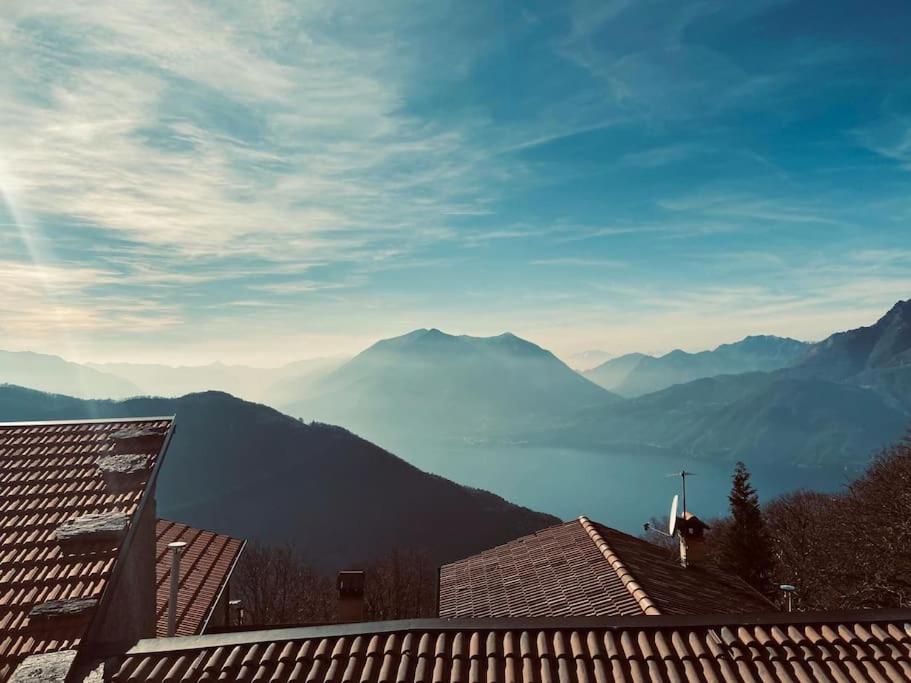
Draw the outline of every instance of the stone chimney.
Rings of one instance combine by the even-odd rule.
[[[345,623],[360,622],[364,620],[365,571],[340,571],[337,579],[338,599],[338,614],[340,622]]]

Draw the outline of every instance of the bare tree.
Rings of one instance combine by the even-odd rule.
[[[775,559],[774,579],[796,585],[798,605],[805,609],[859,609],[881,607],[905,607],[911,605],[911,442],[908,438],[878,455],[865,473],[840,494],[800,492],[780,497],[767,505],[765,512],[771,536]]]
[[[308,566],[290,546],[271,547],[260,544],[249,544],[241,558],[233,579],[244,608],[246,623],[261,625],[323,623],[334,620],[335,608],[334,586],[331,581]]]
[[[366,617],[372,620],[388,620],[436,616],[437,606],[437,572],[435,567],[425,554],[414,551],[393,550],[368,567],[366,578]]]
[[[803,609],[825,609],[837,607],[839,602],[836,592],[842,570],[835,554],[843,544],[838,533],[844,533],[838,511],[839,496],[809,491],[799,491],[776,498],[766,506],[765,513],[772,543],[774,565],[772,578],[775,585],[790,584],[797,587],[796,604]]]
[[[911,434],[900,443],[882,452],[874,461],[863,476],[851,484],[841,506],[840,525],[846,532],[840,550],[851,559],[848,565],[850,573],[843,577],[848,588],[841,597],[845,608],[894,607],[911,605]]]

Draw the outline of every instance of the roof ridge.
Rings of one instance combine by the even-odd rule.
[[[162,438],[152,466],[130,519],[126,534],[116,554],[106,583],[99,597],[98,605],[83,639],[90,642],[96,639],[118,590],[121,576],[125,570],[124,568],[142,519],[150,503],[155,506],[154,500],[159,473],[176,427],[176,416],[169,418],[160,418],[169,421],[166,431]],[[157,539],[157,515],[152,515],[152,534]],[[110,422],[142,421],[140,418],[133,420],[113,420]],[[158,556],[156,551],[152,557]],[[156,511],[153,506],[152,513]]]
[[[646,615],[658,615],[662,614],[657,606],[648,595],[644,589],[635,579],[629,570],[589,519],[584,515],[579,517],[578,521],[615,572]]]
[[[114,643],[92,644],[91,653],[101,657],[171,652],[269,642],[377,634],[420,632],[513,631],[567,631],[588,629],[609,631],[680,629],[717,629],[761,626],[765,627],[801,625],[876,624],[892,622],[906,624],[911,618],[911,608],[888,608],[868,610],[851,610],[688,615],[684,614],[664,614],[646,618],[642,615],[599,617],[547,617],[447,619],[433,618],[265,628],[217,632],[194,636],[147,638],[131,643]]]

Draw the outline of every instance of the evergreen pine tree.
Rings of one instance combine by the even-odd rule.
[[[732,487],[729,497],[731,516],[731,523],[725,534],[721,556],[725,568],[741,577],[748,583],[762,592],[768,594],[772,591],[771,578],[773,563],[771,539],[763,518],[757,494],[750,481],[750,474],[743,462],[737,462],[732,479]]]

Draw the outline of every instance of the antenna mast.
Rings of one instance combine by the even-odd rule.
[[[686,478],[689,476],[694,476],[695,473],[684,470],[679,471],[667,476],[678,476],[681,478],[682,486],[682,513],[684,517],[687,511],[686,500]]]

